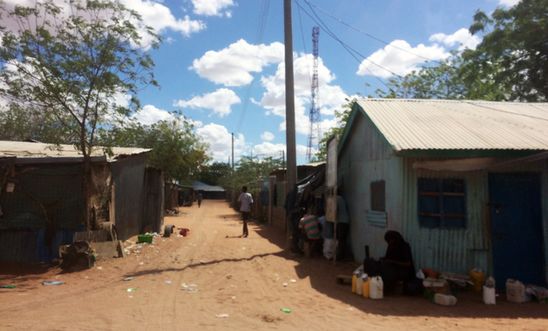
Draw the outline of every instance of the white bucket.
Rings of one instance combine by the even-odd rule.
[[[370,283],[370,291],[369,295],[371,299],[382,299],[383,297],[383,281],[381,277],[380,276],[376,276],[371,278]]]
[[[492,305],[496,304],[496,296],[495,289],[496,288],[492,287],[483,286],[483,302],[488,305]]]

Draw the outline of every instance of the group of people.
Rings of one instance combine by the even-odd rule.
[[[298,190],[296,188],[287,194],[285,206],[291,235],[291,242],[290,249],[294,252],[301,252],[301,240],[335,239],[339,258],[344,256],[349,229],[349,219],[345,202],[340,191],[337,197],[337,233],[333,235],[332,224],[325,221],[320,204],[310,205],[307,210],[299,206],[298,199]],[[404,292],[416,278],[414,265],[410,246],[399,232],[390,229],[384,234],[384,239],[387,244],[385,256],[377,260],[366,256],[363,263],[364,267],[364,272],[371,276],[382,276],[386,293],[392,292],[399,282],[403,284]],[[253,200],[252,196],[244,185],[238,198],[243,223],[242,238],[249,236],[248,225]]]

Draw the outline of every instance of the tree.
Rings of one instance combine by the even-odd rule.
[[[114,113],[127,114],[138,107],[138,102],[134,97],[126,108],[115,102],[116,97],[121,94],[135,95],[139,87],[148,84],[156,84],[152,73],[153,61],[144,49],[149,46],[157,47],[159,40],[150,28],[143,28],[139,15],[125,7],[117,1],[99,0],[64,0],[58,6],[59,0],[36,1],[34,7],[16,6],[12,9],[1,5],[0,12],[4,26],[0,54],[0,93],[12,104],[24,109],[34,109],[56,120],[75,140],[76,146],[83,156],[84,162],[83,190],[85,195],[85,223],[88,227],[88,194],[91,154],[96,144],[97,129],[108,124],[108,117]],[[143,40],[145,36],[153,43],[144,46]]]
[[[464,65],[462,75],[472,96],[480,97],[487,95],[490,99],[503,100],[541,101],[548,100],[548,0],[522,0],[510,9],[497,8],[490,17],[481,11],[476,12],[473,23],[469,29],[472,34],[482,34],[483,40],[475,50],[468,50],[463,53]]]
[[[270,157],[258,160],[248,157],[242,157],[235,168],[234,172],[228,174],[220,180],[221,185],[226,188],[230,188],[237,191],[244,185],[251,186],[255,186],[258,180],[261,178],[267,177],[273,170],[284,167],[283,160]]]
[[[204,166],[199,176],[200,181],[204,182],[210,185],[220,185],[222,178],[229,177],[232,172],[232,168],[228,163],[222,162],[213,162],[212,164]]]
[[[73,143],[77,141],[75,136],[72,136],[70,132],[57,121],[49,115],[40,112],[22,108],[17,105],[13,104],[8,109],[0,110],[0,140],[37,141],[54,144],[59,144],[68,142]]]
[[[341,135],[348,121],[354,104],[358,100],[354,99],[347,99],[347,103],[343,104],[341,110],[335,110],[335,116],[337,120],[337,125],[331,128],[325,132],[319,142],[319,147],[318,151],[315,155],[315,161],[325,161],[327,158],[327,144],[331,137]]]
[[[403,98],[426,99],[461,99],[466,96],[467,90],[460,75],[462,59],[459,54],[452,54],[454,55],[450,58],[433,65],[426,66],[417,71],[414,71],[402,77],[397,77],[389,79],[387,83],[387,91],[379,89],[376,92],[379,97],[388,98]]]
[[[172,179],[182,181],[197,177],[209,159],[207,155],[207,145],[195,134],[193,125],[188,121],[182,119],[170,121],[161,121],[151,125],[144,125],[134,122],[127,123],[123,126],[112,128],[101,133],[101,141],[108,145],[148,148],[152,149],[148,162],[150,165],[163,170],[167,180]]]

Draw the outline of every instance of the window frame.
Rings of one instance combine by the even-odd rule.
[[[464,178],[420,177],[417,180],[417,219],[421,228],[444,229],[467,229],[467,192],[466,181]],[[421,206],[427,206],[426,202],[428,198],[437,199],[436,211],[425,211]],[[449,204],[444,202],[460,197],[463,201],[456,201],[457,203],[453,203],[453,209],[461,209],[460,212],[449,211]],[[436,190],[422,190],[426,186],[431,188],[435,186]],[[434,206],[430,202],[430,207]],[[447,186],[451,189],[446,190]]]

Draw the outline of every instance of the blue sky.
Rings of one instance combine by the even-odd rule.
[[[280,156],[285,147],[285,117],[283,53],[283,0],[120,0],[141,14],[145,23],[154,28],[164,41],[160,48],[152,51],[159,88],[147,87],[138,94],[143,108],[134,116],[138,121],[148,124],[182,114],[195,123],[196,131],[210,146],[210,154],[213,160],[227,162],[230,152],[232,131],[235,136],[235,155],[236,161],[243,155]],[[489,13],[499,6],[508,7],[520,0],[345,0],[293,0],[293,29],[296,103],[297,159],[299,164],[307,162],[305,156],[309,128],[308,115],[312,66],[311,27],[321,24],[319,42],[319,94],[322,131],[335,125],[334,112],[351,95],[369,96],[394,74],[402,75],[425,64],[428,59],[435,61],[446,58],[451,50],[461,50],[465,47],[474,48],[481,40],[468,34],[467,29],[477,8]],[[341,42],[355,51],[353,57],[341,46]],[[34,0],[6,0],[13,3],[32,2]]]

